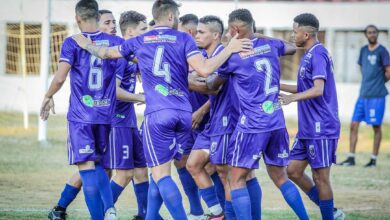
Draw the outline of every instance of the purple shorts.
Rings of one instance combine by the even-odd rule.
[[[103,158],[103,163],[105,168],[112,169],[131,169],[135,168],[146,167],[146,162],[143,150],[142,142],[140,138],[138,128],[122,127],[114,127],[111,129],[110,136],[109,147],[106,151]]]
[[[293,145],[290,153],[289,160],[307,160],[310,165],[313,169],[320,168],[331,167],[332,163],[336,163],[336,154],[338,139],[296,139]]]
[[[68,156],[69,164],[73,165],[79,163],[90,161],[98,161],[102,158],[105,151],[108,147],[110,129],[111,125],[103,124],[91,124],[69,121],[68,122],[68,136],[67,140],[68,150]]]
[[[183,146],[187,146],[191,135],[191,112],[171,109],[164,109],[145,115],[143,131],[143,146],[148,167],[154,167],[165,163],[173,159],[180,160],[183,153]]]
[[[234,167],[239,167],[251,169],[257,169],[259,166],[259,161],[262,156],[266,165],[283,166],[288,166],[289,146],[289,139],[288,134],[286,128],[282,128],[274,131],[259,133],[245,133],[235,130],[232,136],[228,149],[228,164]]]
[[[208,136],[202,132],[197,137],[194,145],[192,149],[195,150],[204,150],[208,153],[209,153],[211,163],[217,165],[223,165],[227,164],[227,151],[231,134],[218,135],[214,136]]]

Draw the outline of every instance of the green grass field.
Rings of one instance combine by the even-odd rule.
[[[51,116],[49,120],[48,131],[49,140],[47,144],[40,144],[37,140],[37,116],[30,116],[30,129],[24,130],[22,115],[2,112],[0,118],[0,219],[45,219],[48,211],[55,205],[63,188],[64,184],[77,167],[67,165],[66,132],[66,120],[64,115]],[[390,219],[390,125],[384,126],[381,153],[378,160],[378,167],[367,169],[362,166],[368,161],[372,146],[373,139],[372,128],[363,125],[360,130],[357,160],[357,167],[333,167],[332,176],[336,206],[341,208],[347,213],[347,219]],[[294,215],[282,198],[281,194],[272,183],[266,173],[263,164],[261,169],[256,172],[261,184],[263,193],[263,219],[295,219]],[[120,219],[129,219],[136,211],[136,202],[131,184],[118,200],[117,206]],[[81,192],[78,197],[68,208],[69,219],[88,219],[88,212]],[[348,125],[343,125],[338,152],[338,159],[343,160],[348,149]],[[310,202],[305,195],[302,195],[311,219],[320,219],[319,209]],[[288,122],[289,134],[294,135],[297,129],[295,122]],[[168,219],[169,216],[164,206],[161,211],[162,215]],[[185,207],[188,211],[188,202],[183,194]],[[179,182],[175,171],[174,171],[174,179]]]

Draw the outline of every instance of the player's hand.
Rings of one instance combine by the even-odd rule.
[[[246,38],[242,39],[237,39],[238,35],[238,32],[230,41],[226,48],[231,52],[233,53],[242,52],[247,52],[253,49],[253,43],[250,41],[251,40]]]
[[[205,114],[201,109],[201,108],[197,110],[198,111],[193,112],[192,117],[192,129],[196,129],[198,128],[200,123],[201,123],[203,119]]]
[[[88,35],[88,38],[86,37],[82,34],[75,34],[77,35],[73,35],[72,38],[81,48],[86,49],[87,45],[92,44],[92,40],[91,40]]]
[[[138,93],[140,94],[135,94],[137,97],[138,104],[137,102],[138,105],[145,104],[145,98],[144,94]]]
[[[287,105],[294,101],[293,99],[293,95],[289,95],[282,93],[280,93],[278,99],[279,97],[279,102],[283,105]]]
[[[54,102],[53,98],[50,98],[45,96],[45,97],[42,103],[40,111],[40,116],[43,121],[46,121],[50,114],[50,112],[51,110],[53,114],[55,114],[54,103]]]

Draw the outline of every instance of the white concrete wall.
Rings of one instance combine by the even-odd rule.
[[[39,77],[26,77],[27,93],[25,91],[23,78],[18,76],[0,76],[1,99],[0,106],[0,111],[11,111],[22,112],[25,101],[28,103],[29,112],[34,114],[38,113],[41,103],[43,97],[39,97]],[[337,83],[338,98],[341,121],[348,123],[351,119],[355,103],[358,97],[360,85],[358,84],[353,84]],[[70,91],[69,83],[69,79],[68,79],[61,90],[54,97],[55,103],[55,107],[57,114],[66,114],[68,107],[68,103]],[[297,108],[296,104],[292,104],[284,107],[285,116],[289,119],[297,119]],[[387,102],[385,114],[385,119],[386,123],[390,123],[390,96],[387,96]],[[142,114],[145,106],[141,105],[142,106],[136,106],[136,110],[138,114]],[[141,90],[141,85],[137,85],[137,92]],[[388,82],[387,87],[390,92],[390,85]],[[295,82],[287,82],[291,84]]]

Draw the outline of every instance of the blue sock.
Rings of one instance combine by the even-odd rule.
[[[280,186],[280,190],[282,193],[284,198],[289,205],[293,210],[300,220],[308,220],[309,218],[305,209],[302,199],[298,190],[296,186],[289,180],[288,180]]]
[[[251,210],[252,218],[258,220],[262,219],[261,218],[261,205],[262,193],[261,188],[258,181],[256,177],[246,182],[246,184],[250,198],[251,202]]]
[[[150,177],[150,181],[148,191],[147,197],[148,195],[147,202],[148,200],[147,209],[145,220],[152,220],[161,219],[161,216],[159,215],[159,211],[163,202],[163,200],[161,196],[157,185],[152,178],[153,177]]]
[[[218,215],[222,213],[223,211],[218,199],[216,191],[214,186],[210,186],[210,187],[203,189],[199,189],[200,194],[203,199],[209,208],[211,213],[215,215]]]
[[[66,184],[60,198],[58,202],[58,206],[62,207],[62,208],[66,209],[69,205],[76,197],[80,190],[80,189],[75,187],[68,184]]]
[[[319,205],[319,193],[317,187],[314,185],[307,194],[311,201],[313,201],[318,207]]]
[[[114,207],[113,195],[111,189],[110,185],[110,181],[107,174],[104,169],[100,164],[96,163],[95,166],[99,190],[103,203],[104,209],[104,213],[105,213],[107,209]]]
[[[334,218],[333,214],[334,204],[334,200],[332,199],[328,200],[320,200],[319,203],[320,208],[322,217],[323,220],[333,220]]]
[[[163,198],[164,203],[174,220],[186,220],[187,218],[182,201],[182,197],[178,188],[171,176],[165,176],[159,180],[157,184],[162,198]]]
[[[198,188],[194,180],[191,175],[186,168],[179,168],[181,169],[177,169],[179,176],[181,182],[185,193],[187,195],[190,206],[190,214],[198,216],[199,215],[203,215],[203,210],[198,192]]]
[[[226,220],[237,220],[233,207],[232,202],[230,201],[225,200],[225,203],[224,212]]]
[[[148,198],[149,181],[148,183],[146,180],[146,182],[135,184],[133,181],[134,191],[136,196],[138,209],[138,213],[137,215],[143,218],[145,218],[146,214]]]
[[[251,203],[249,194],[247,188],[245,187],[246,188],[241,188],[234,190],[231,191],[232,203],[237,219],[244,220],[252,220],[251,209]]]
[[[96,173],[94,169],[90,170],[83,170],[79,171],[83,185],[82,186],[86,203],[89,211],[92,218],[92,220],[103,220],[103,211],[102,202],[97,182],[97,177]]]
[[[211,175],[211,177],[213,181],[216,193],[217,193],[218,199],[222,207],[224,207],[225,201],[225,193],[223,184],[217,172],[215,172],[215,173]]]
[[[113,181],[110,182],[111,190],[112,190],[113,200],[114,204],[115,204],[123,190],[124,190],[124,187],[121,186]]]

